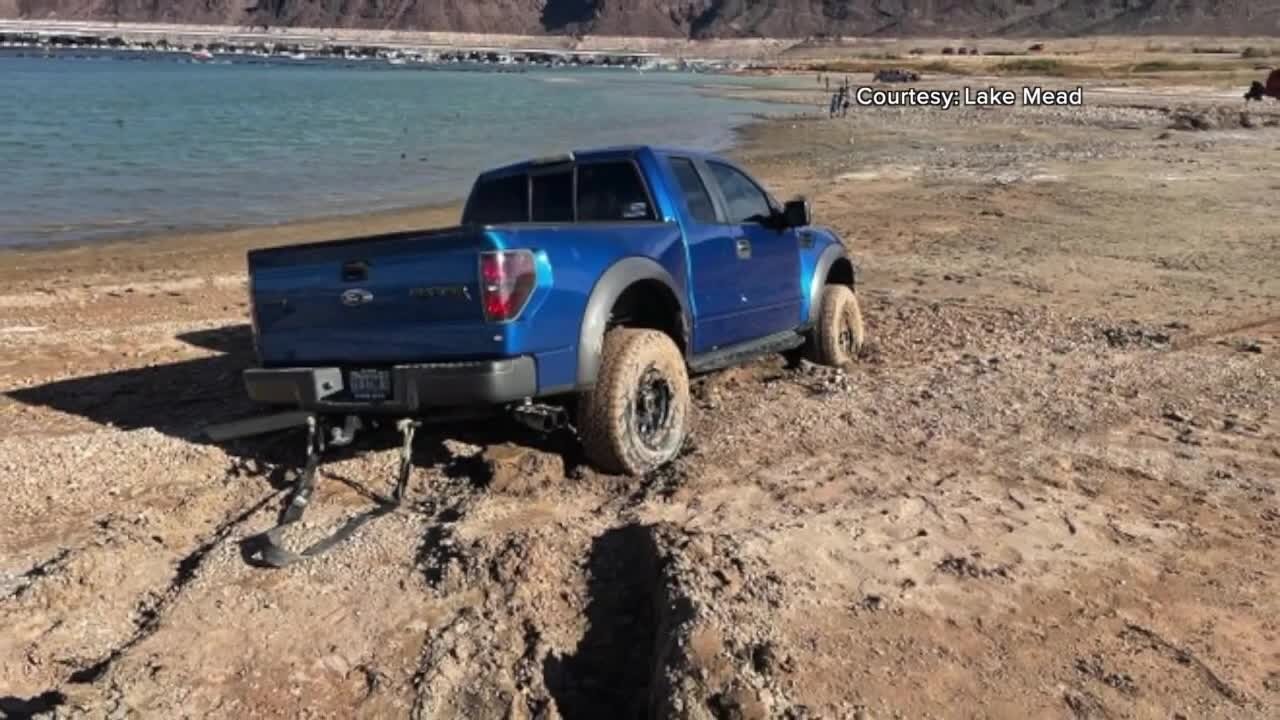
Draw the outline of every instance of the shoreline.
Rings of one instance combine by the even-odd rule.
[[[173,247],[208,250],[221,245],[236,249],[335,239],[355,235],[425,229],[455,224],[469,188],[465,183],[444,194],[451,198],[393,207],[314,215],[287,215],[274,222],[209,227],[189,226],[47,242],[0,245],[0,256],[11,261],[37,257],[47,259],[58,256],[148,253]],[[799,85],[783,89],[718,84],[710,77],[693,88],[701,94],[743,99],[775,106],[790,106],[794,111],[781,110],[775,114],[755,112],[742,115],[740,121],[726,127],[726,141],[717,151],[733,157],[749,154],[762,145],[761,137],[767,137],[771,131],[808,118],[825,116],[812,101],[824,92]],[[1124,94],[1145,98],[1150,88],[1133,86],[1114,96],[1101,98],[1101,105],[1125,104]],[[1215,98],[1197,98],[1180,94],[1161,98],[1170,103],[1213,104]],[[950,87],[971,78],[946,77],[927,84]],[[1062,84],[1063,78],[1042,78],[1046,84]],[[1263,115],[1271,115],[1270,108],[1257,108]],[[790,72],[798,76],[811,73]],[[994,82],[1009,78],[991,78]],[[1088,92],[1099,92],[1095,86]]]
[[[265,226],[248,226],[214,230],[174,230],[127,238],[73,241],[42,246],[7,247],[0,249],[0,256],[6,260],[0,271],[0,280],[20,284],[27,280],[38,285],[76,269],[98,267],[107,272],[123,267],[143,268],[149,265],[172,270],[176,264],[166,256],[181,254],[190,258],[190,265],[200,267],[202,272],[243,272],[243,254],[256,248],[445,226],[455,223],[461,211],[461,202],[327,217],[300,218]],[[239,267],[233,267],[227,263],[233,256]]]
[[[456,224],[470,187],[461,186],[448,193],[453,199],[434,202],[371,210],[344,212],[332,215],[307,215],[286,217],[276,222],[215,227],[179,227],[129,234],[7,245],[0,245],[0,257],[8,259],[78,254],[146,248],[153,250],[169,244],[206,248],[223,243],[236,247],[262,247],[300,242],[318,242],[356,235],[436,228],[442,225],[421,225],[425,219],[436,223],[450,215],[455,219],[447,224]],[[729,154],[745,150],[751,135],[758,134],[761,126],[790,120],[788,115],[771,117],[753,112],[742,121],[727,128],[728,142],[718,152]],[[760,102],[801,105],[771,96],[761,91]],[[700,88],[699,92],[719,94],[726,88]]]
[[[429,203],[330,214],[289,216],[270,222],[239,224],[176,226],[152,230],[143,230],[137,234],[121,233],[96,237],[78,238],[45,242],[22,242],[0,246],[0,256],[8,254],[44,254],[61,251],[70,251],[84,248],[158,243],[163,242],[176,235],[199,239],[250,233],[287,234],[295,226],[320,226],[362,221],[371,222],[378,225],[393,224],[401,217],[436,213],[449,210],[460,211],[464,197]]]
[[[434,229],[458,224],[467,188],[461,188],[458,200],[330,216],[297,217],[267,225],[236,226],[217,229],[175,229],[130,236],[64,241],[45,245],[0,246],[0,258],[6,260],[0,270],[0,281],[16,288],[58,285],[64,277],[96,269],[109,274],[118,269],[172,272],[175,266],[172,256],[179,254],[190,257],[189,267],[200,267],[200,275],[244,274],[244,254],[250,249],[395,232]],[[753,153],[772,129],[784,127],[795,119],[790,115],[771,117],[753,115],[744,122],[729,128],[730,140],[723,153],[732,157]]]

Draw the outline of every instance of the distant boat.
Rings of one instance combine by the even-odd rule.
[[[202,49],[191,53],[193,59],[200,61],[208,61],[214,59],[214,55],[208,50]]]
[[[293,53],[288,55],[288,57],[294,60],[307,60],[307,55],[303,52]]]
[[[391,65],[404,65],[407,61],[403,58],[390,58],[387,62]]]

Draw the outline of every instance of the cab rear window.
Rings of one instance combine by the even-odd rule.
[[[577,199],[577,217],[579,221],[602,221],[609,222],[635,220],[652,221],[654,216],[644,184],[634,164],[627,162],[602,162],[578,166]]]
[[[527,176],[522,174],[479,181],[475,184],[463,214],[463,222],[467,224],[499,224],[528,221],[528,207]]]
[[[478,181],[473,189],[462,218],[464,224],[496,224],[526,222],[603,222],[654,221],[656,215],[645,186],[636,166],[631,161],[608,161],[580,164],[562,171],[542,170]]]
[[[531,221],[536,222],[573,222],[574,216],[573,171],[567,169],[563,171],[533,174],[529,176],[531,188]]]

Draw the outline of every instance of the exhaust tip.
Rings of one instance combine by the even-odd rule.
[[[556,431],[568,425],[568,414],[563,407],[547,405],[536,405],[531,404],[519,406],[513,410],[512,415],[517,422],[535,431],[545,433]]]

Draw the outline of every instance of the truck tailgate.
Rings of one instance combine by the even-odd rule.
[[[251,251],[248,260],[259,352],[264,366],[336,364],[390,364],[426,358],[448,359],[480,356],[494,350],[481,305],[478,281],[478,253],[495,248],[480,228],[449,228]]]

